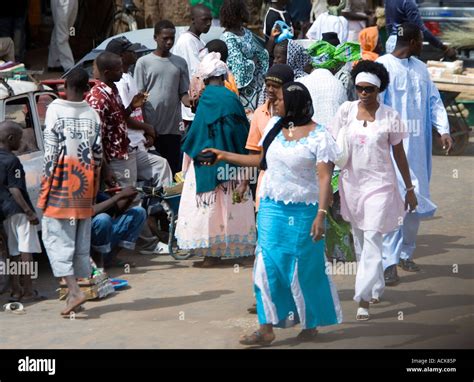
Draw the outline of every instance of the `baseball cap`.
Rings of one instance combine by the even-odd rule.
[[[105,50],[116,54],[120,55],[126,51],[131,51],[136,52],[142,50],[142,48],[141,44],[137,43],[133,43],[129,41],[126,37],[122,36],[123,37],[118,37],[111,40],[107,45]]]

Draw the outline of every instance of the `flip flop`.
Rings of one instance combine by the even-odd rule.
[[[123,279],[112,278],[110,280],[115,290],[116,290],[120,289],[129,285],[128,281]]]
[[[70,315],[70,313],[74,311],[88,300],[86,296],[83,297],[83,298],[77,301],[76,302],[74,305],[64,310],[60,313],[62,316],[66,316]]]
[[[4,311],[16,314],[24,314],[26,313],[22,304],[18,302],[14,302],[12,303],[8,303],[4,305],[3,306]]]
[[[21,299],[21,302],[26,303],[34,302],[38,301],[47,300],[47,297],[43,295],[41,295],[36,289],[34,290],[33,291],[33,295],[29,297],[24,297],[24,295]]]

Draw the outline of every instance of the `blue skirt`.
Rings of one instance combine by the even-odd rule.
[[[318,210],[318,206],[301,203],[291,203],[287,205],[268,199],[262,199],[260,204],[258,215],[258,238],[254,271],[254,288],[256,297],[258,318],[260,324],[272,324],[279,327],[289,327],[299,323],[306,329],[335,324],[342,322],[342,314],[336,289],[325,270],[324,240],[314,242],[310,235],[312,225]]]

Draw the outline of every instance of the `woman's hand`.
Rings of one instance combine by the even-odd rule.
[[[201,165],[205,165],[210,166],[214,165],[221,161],[224,161],[225,153],[226,152],[213,148],[207,148],[202,151],[202,153],[214,153],[216,156],[214,161],[210,162],[211,161],[206,161],[200,162]]]
[[[239,200],[242,202],[247,200],[245,199],[244,198],[245,194],[248,188],[249,181],[247,180],[243,180],[245,181],[241,181],[239,185],[236,187],[235,191],[239,196]]]
[[[311,233],[310,234],[314,242],[322,239],[324,237],[325,231],[325,226],[324,215],[319,213],[318,214],[317,216],[313,222],[311,229]]]
[[[414,212],[418,204],[416,196],[414,191],[412,190],[409,191],[407,191],[405,198],[405,210],[408,210],[409,207],[409,212]]]

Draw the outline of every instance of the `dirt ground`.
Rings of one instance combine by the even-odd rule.
[[[200,269],[192,266],[197,259],[177,261],[168,256],[130,254],[127,258],[133,259],[139,265],[128,274],[116,269],[111,275],[127,279],[131,286],[104,300],[86,302],[86,310],[73,320],[61,318],[59,313],[65,303],[57,299],[57,282],[52,276],[47,259],[40,258],[40,276],[34,285],[50,298],[45,301],[25,305],[26,314],[20,315],[0,311],[1,327],[16,329],[0,331],[0,348],[194,348],[240,348],[238,337],[256,328],[256,316],[248,314],[246,310],[253,302],[251,275],[251,266],[237,267],[232,261],[214,269]],[[422,223],[415,258],[422,269],[419,273],[399,272],[402,282],[396,287],[387,287],[381,303],[372,309],[372,319],[367,322],[355,322],[356,303],[352,301],[355,276],[339,275],[332,277],[339,291],[344,317],[343,325],[321,328],[318,338],[310,343],[298,343],[294,338],[298,332],[298,328],[278,330],[274,348],[348,349],[353,348],[472,348],[474,344],[474,263],[473,259],[474,247],[472,231],[474,227],[473,191],[474,187],[474,141],[471,137],[471,144],[464,156],[456,157],[433,157],[432,195],[439,207],[436,217]],[[8,295],[0,295],[0,304],[5,304]]]

